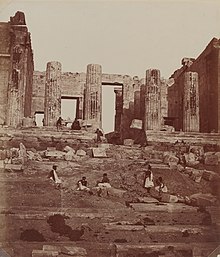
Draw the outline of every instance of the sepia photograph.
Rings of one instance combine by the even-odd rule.
[[[62,0],[0,0],[0,257],[220,257],[220,1],[216,0]]]

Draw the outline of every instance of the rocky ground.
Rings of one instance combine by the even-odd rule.
[[[2,148],[1,154],[4,158],[4,165],[1,169],[0,186],[1,186],[0,239],[2,247],[11,256],[19,257],[68,256],[83,256],[96,257],[113,256],[122,257],[126,256],[149,257],[169,256],[190,257],[208,256],[219,245],[219,200],[218,196],[219,180],[219,169],[218,148],[208,152],[203,145],[203,152],[196,158],[196,152],[193,161],[200,162],[186,164],[178,163],[176,158],[181,147],[183,153],[188,157],[190,145],[172,144],[172,147],[158,146],[148,146],[144,148],[137,145],[132,145],[131,141],[122,146],[105,144],[96,145],[91,137],[89,142],[84,141],[77,144],[68,142],[58,147],[52,145],[48,148],[28,146],[24,149],[15,149],[18,145]],[[143,172],[146,166],[146,161],[150,161],[155,179],[162,176],[168,188],[168,194],[177,198],[165,197],[163,202],[156,199],[158,195],[155,190],[151,190],[151,196],[147,195],[143,186]],[[77,191],[77,181],[85,175],[90,187],[94,187],[106,171],[114,190],[108,195],[104,193],[100,198],[97,194]],[[48,177],[53,164],[58,164],[58,174],[62,181],[62,185],[59,189]],[[98,154],[104,157],[94,158],[93,147]],[[200,193],[191,202],[191,195]],[[35,139],[35,146],[38,144]]]

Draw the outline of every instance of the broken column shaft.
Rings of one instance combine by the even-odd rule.
[[[44,125],[47,126],[55,126],[58,119],[61,115],[61,91],[60,87],[61,69],[61,64],[58,62],[50,62],[48,63],[47,64],[46,75],[45,94],[44,115]]]

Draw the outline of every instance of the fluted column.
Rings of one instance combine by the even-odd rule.
[[[46,75],[45,94],[44,114],[44,118],[45,126],[55,126],[56,124],[57,119],[61,116],[61,91],[60,87],[61,71],[61,63],[57,62],[51,62],[47,63]]]
[[[146,81],[145,102],[145,110],[144,125],[144,129],[147,130],[159,130],[161,126],[161,118],[160,89],[160,83],[161,85],[160,76],[160,71],[155,69],[151,69],[146,71]]]
[[[199,102],[198,81],[198,73],[196,72],[186,72],[184,75],[184,89],[183,114],[183,131],[192,132],[199,132]]]
[[[102,69],[101,65],[95,64],[89,64],[87,67],[86,81],[85,94],[85,118],[86,122],[91,124],[92,125],[94,129],[99,128],[101,127],[101,123],[102,121],[101,117],[102,109]]]

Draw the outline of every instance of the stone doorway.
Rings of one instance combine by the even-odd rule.
[[[75,118],[78,118],[77,107],[78,101],[79,101],[77,97],[73,97],[67,96],[69,97],[62,96],[61,99],[61,116],[65,122],[65,123],[67,127],[71,127],[71,125]]]
[[[42,127],[43,126],[44,112],[35,112],[35,118],[36,126],[38,127]]]
[[[118,85],[119,84],[110,84],[102,83],[102,127],[104,131],[104,133],[107,133],[115,131],[115,129],[117,121],[117,112],[118,100],[116,92],[115,89],[122,91],[122,84]]]

